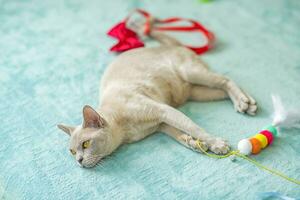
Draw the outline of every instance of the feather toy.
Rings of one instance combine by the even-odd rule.
[[[300,128],[300,110],[288,110],[284,107],[280,97],[277,95],[272,95],[272,100],[274,109],[273,120],[272,124],[266,127],[259,132],[259,133],[252,137],[247,139],[242,139],[238,144],[238,149],[240,153],[244,155],[257,154],[263,149],[272,144],[273,141],[278,135],[280,128]]]

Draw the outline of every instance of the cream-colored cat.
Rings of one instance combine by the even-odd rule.
[[[229,97],[232,101],[235,109],[239,112],[254,115],[257,109],[255,100],[243,91],[231,80],[221,75],[210,71],[194,52],[180,45],[178,41],[161,33],[151,31],[150,36],[162,43],[160,47],[134,49],[121,54],[107,69],[102,80],[100,91],[100,106],[95,110],[89,106],[83,107],[83,124],[76,127],[72,127],[64,125],[57,126],[71,136],[69,151],[75,156],[78,163],[83,167],[93,167],[103,158],[111,153],[124,143],[129,143],[138,141],[158,131],[165,133],[187,147],[198,150],[195,142],[198,138],[202,143],[202,148],[218,154],[226,154],[229,150],[229,146],[224,140],[209,134],[176,108],[188,100],[201,101],[207,101],[220,100]]]

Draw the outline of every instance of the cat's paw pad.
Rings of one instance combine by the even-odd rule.
[[[247,114],[251,115],[255,115],[257,111],[257,104],[254,98],[253,98],[249,95],[246,96],[249,98],[249,104],[248,108],[246,112],[247,112]]]
[[[208,144],[209,144],[209,150],[216,154],[222,155],[227,154],[230,150],[229,144],[224,140],[220,138],[214,138],[216,139],[212,139]]]
[[[246,113],[250,115],[255,115],[257,110],[257,107],[256,102],[253,98],[246,94],[241,94],[236,100],[234,104],[235,110],[241,113]]]

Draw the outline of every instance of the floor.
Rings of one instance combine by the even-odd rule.
[[[155,134],[138,143],[123,146],[100,166],[92,169],[80,169],[68,151],[68,136],[57,129],[56,124],[63,122],[69,124],[81,124],[81,110],[84,104],[98,105],[98,90],[99,82],[105,68],[116,56],[107,50],[116,42],[106,36],[106,31],[112,26],[126,16],[129,11],[137,7],[143,8],[161,18],[173,16],[192,18],[201,22],[216,34],[217,41],[215,49],[201,57],[215,70],[229,76],[257,99],[260,108],[257,116],[251,117],[235,113],[230,101],[207,103],[190,102],[179,109],[214,135],[226,138],[234,149],[239,140],[252,135],[271,122],[272,106],[270,97],[271,93],[279,94],[290,107],[299,107],[300,91],[300,1],[294,0],[213,0],[207,3],[195,0],[164,0],[158,1],[136,0],[92,0],[88,1],[74,0],[14,0],[0,2],[0,142],[0,199],[123,199],[258,199],[262,192],[276,192],[296,198],[300,196],[299,186],[260,170],[248,162],[240,159],[233,163],[229,159],[215,160],[187,149],[162,133]],[[294,178],[300,179],[300,137],[299,130],[283,130],[272,146],[253,158],[264,165],[277,169]],[[184,35],[180,37],[188,43],[193,43],[198,37]]]

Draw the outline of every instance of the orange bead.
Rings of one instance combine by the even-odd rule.
[[[260,141],[259,140],[255,138],[251,138],[250,141],[252,145],[252,153],[254,154],[258,154],[261,150],[262,146]]]

